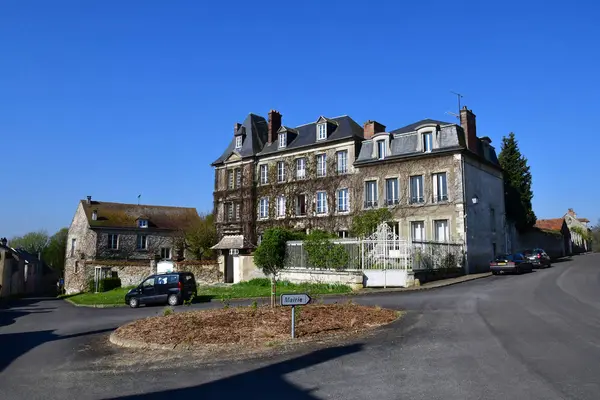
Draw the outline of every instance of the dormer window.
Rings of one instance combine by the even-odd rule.
[[[325,140],[327,137],[327,127],[326,123],[321,123],[317,125],[317,140]]]
[[[286,133],[279,133],[279,148],[285,148],[287,144],[286,141]]]
[[[146,219],[139,219],[138,222],[138,227],[141,228],[147,228],[148,226],[148,220]]]
[[[97,210],[93,210],[92,215],[92,220],[95,221],[97,220]]]
[[[430,132],[426,133],[425,133],[422,135],[423,139],[423,151],[426,152],[431,152],[432,150],[432,133]]]
[[[386,156],[386,145],[385,140],[381,140],[376,142],[377,144],[377,158],[380,159],[380,160],[385,158]]]
[[[242,145],[243,137],[240,135],[235,137],[235,147],[237,150],[241,149]]]

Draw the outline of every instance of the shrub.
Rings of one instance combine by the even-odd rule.
[[[343,245],[333,243],[331,239],[335,238],[335,236],[326,232],[314,230],[307,237],[304,241],[304,245],[307,255],[308,262],[312,267],[325,269],[326,268],[344,268],[347,266],[349,256]]]

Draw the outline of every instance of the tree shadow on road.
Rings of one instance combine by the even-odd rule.
[[[252,398],[259,398],[263,400],[313,400],[318,398],[311,394],[317,387],[306,389],[300,388],[285,379],[285,375],[300,370],[340,357],[362,351],[363,344],[354,344],[339,347],[324,349],[254,370],[193,387],[174,389],[157,392],[135,395],[117,397],[112,400],[135,400],[182,399],[217,399],[222,400]]]

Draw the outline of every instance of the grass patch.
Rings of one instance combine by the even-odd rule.
[[[231,299],[244,298],[269,297],[271,289],[271,284],[269,279],[263,278],[226,286],[198,286],[198,295],[192,302],[205,302],[214,299],[227,301]],[[124,295],[133,287],[127,287],[123,288],[117,288],[106,292],[96,293],[83,293],[71,295],[58,296],[61,298],[68,299],[74,303],[80,305],[125,305]],[[294,284],[286,281],[282,281],[277,283],[277,291],[278,295],[282,293],[307,293],[311,295],[328,294],[339,294],[348,293],[352,291],[349,286],[337,284],[324,284],[312,283]]]
[[[117,288],[106,292],[96,293],[82,293],[71,295],[59,296],[59,298],[69,299],[72,302],[79,305],[125,305],[125,294],[133,287],[126,287],[122,288]]]
[[[269,279],[261,278],[235,284],[228,286],[199,286],[198,291],[199,296],[219,299],[224,298],[244,298],[267,297],[271,296],[271,283]],[[276,289],[278,294],[285,293],[307,293],[312,295],[321,294],[339,294],[348,293],[352,291],[350,287],[345,285],[337,284],[306,283],[298,284],[291,283],[287,281],[279,281]]]

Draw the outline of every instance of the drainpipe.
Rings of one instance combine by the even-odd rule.
[[[464,254],[465,264],[464,268],[466,274],[469,274],[468,253],[468,244],[467,246],[468,241],[467,212],[467,205],[468,207],[466,192],[465,175],[465,171],[464,154],[461,154],[461,166],[462,188],[463,206],[464,218],[463,222],[464,228]]]

